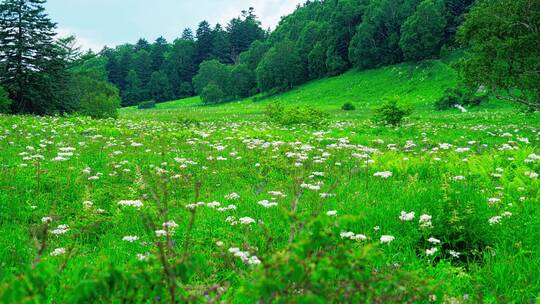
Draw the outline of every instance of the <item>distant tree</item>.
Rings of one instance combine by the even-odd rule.
[[[67,111],[71,110],[65,95],[68,74],[66,70],[68,66],[67,55],[60,45],[54,44],[55,29],[56,25],[52,22],[44,12],[43,0],[5,0],[0,3],[0,85],[4,86],[13,102],[12,109],[18,113],[34,113],[43,114]]]
[[[0,113],[10,113],[11,109],[11,106],[12,102],[8,95],[7,91],[2,87],[0,87]]]
[[[327,74],[326,61],[327,57],[326,56],[326,50],[321,42],[317,42],[313,48],[308,55],[308,71],[310,79],[314,79],[319,78]]]
[[[122,106],[127,106],[136,105],[138,102],[143,101],[144,97],[142,90],[142,84],[137,74],[134,70],[130,70],[126,79],[126,88],[122,95]]]
[[[148,52],[149,52],[151,47],[149,43],[146,39],[142,38],[138,40],[134,47],[134,49],[136,52],[139,51],[144,50]]]
[[[253,92],[257,85],[257,82],[255,72],[248,67],[247,65],[243,64],[238,64],[233,67],[230,73],[229,82],[230,91],[232,96],[235,97],[244,98],[250,96]]]
[[[162,69],[167,75],[175,98],[191,96],[192,91],[192,87],[190,90],[186,90],[186,83],[191,87],[192,78],[193,78],[196,72],[195,60],[196,54],[196,49],[195,42],[191,40],[176,39],[167,54]],[[187,92],[191,92],[187,96]]]
[[[327,49],[326,58],[326,67],[328,75],[333,76],[341,74],[349,68],[348,64],[338,52],[337,48],[333,45],[332,45]]]
[[[289,89],[303,81],[304,69],[301,58],[297,52],[294,45],[291,41],[287,40],[275,45],[268,51],[256,70],[259,88],[263,91],[268,91],[272,89],[285,90]]]
[[[210,84],[214,84],[218,86],[221,90],[227,94],[231,91],[229,86],[230,70],[229,66],[223,64],[216,60],[204,61],[200,66],[199,72],[197,74],[193,79],[193,85],[197,93],[202,93],[202,91],[206,86]]]
[[[481,86],[485,87],[500,99],[516,102],[533,109],[540,109],[540,49],[539,45],[540,37],[540,20],[539,16],[540,8],[540,2],[536,0],[481,0],[472,9],[460,29],[459,40],[469,48],[468,54],[459,64],[460,73],[469,86],[476,89]]]
[[[166,39],[162,37],[160,37],[156,39],[156,40],[151,46],[150,50],[151,66],[152,72],[160,70],[162,66],[165,59],[165,55],[169,48],[169,46]]]
[[[145,50],[140,50],[134,55],[132,60],[131,67],[136,73],[140,82],[140,98],[145,99],[149,98],[147,87],[153,72],[152,67],[152,60],[149,53]],[[123,91],[127,90],[128,82],[128,74],[126,74],[125,85]]]
[[[241,64],[246,64],[251,70],[255,71],[255,70],[262,59],[271,46],[270,43],[261,41],[255,41],[248,50],[242,53],[239,60]]]
[[[420,60],[433,57],[439,55],[444,40],[446,21],[444,14],[444,8],[442,0],[425,0],[417,6],[415,13],[407,19],[401,28],[401,35],[400,46],[403,52],[405,59],[410,60]]]
[[[250,7],[247,11],[242,11],[242,16],[231,20],[227,26],[227,30],[231,47],[231,57],[234,62],[237,63],[239,59],[239,55],[243,52],[249,49],[249,48],[254,41],[265,39],[265,33],[261,26],[261,24],[258,20],[254,12],[254,8]]]
[[[199,26],[196,32],[197,37],[196,46],[197,52],[195,60],[195,66],[197,66],[204,61],[210,59],[212,55],[213,49],[213,32],[210,25],[207,21],[202,21]]]
[[[151,79],[148,86],[150,93],[150,97],[154,100],[159,102],[171,100],[172,96],[169,81],[166,74],[161,71],[157,71],[152,74]]]
[[[189,28],[185,28],[183,31],[181,38],[183,40],[194,41],[194,36],[193,31]]]
[[[399,46],[400,38],[400,29],[405,20],[414,13],[417,4],[420,0],[383,0],[371,2],[363,18],[365,20],[358,27],[356,33],[351,42],[349,49],[349,59],[357,68],[369,68],[396,63],[403,60],[403,55]]]
[[[218,60],[223,63],[229,64],[233,63],[231,56],[231,46],[228,33],[222,28],[220,24],[217,24],[213,31],[213,40],[212,44],[213,48],[211,57]]]
[[[201,98],[203,102],[203,103],[207,104],[218,103],[224,101],[226,97],[226,95],[221,88],[217,85],[213,83],[209,83],[202,91],[201,94]]]

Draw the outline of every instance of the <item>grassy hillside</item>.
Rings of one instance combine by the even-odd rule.
[[[342,118],[363,118],[370,115],[373,107],[378,105],[386,99],[396,97],[404,104],[412,105],[415,110],[413,117],[422,117],[435,114],[433,110],[433,103],[442,96],[445,89],[454,86],[457,81],[457,73],[449,65],[448,61],[438,60],[416,63],[407,63],[370,70],[359,71],[352,70],[340,76],[314,81],[298,87],[288,92],[265,98],[258,96],[220,105],[203,105],[199,97],[195,97],[157,104],[156,109],[146,110],[139,110],[134,107],[122,109],[121,113],[122,117],[167,120],[175,120],[180,116],[205,121],[217,119],[224,120],[235,120],[240,116],[244,119],[255,119],[262,114],[263,110],[269,103],[280,102],[287,106],[308,105]],[[509,106],[499,102],[493,102],[472,111],[481,111],[487,108],[508,108]],[[346,102],[352,102],[357,107],[357,111],[351,112],[341,112],[341,106]]]

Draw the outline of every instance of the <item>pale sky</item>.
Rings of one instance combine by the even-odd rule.
[[[212,26],[220,22],[224,27],[231,18],[239,16],[241,11],[253,7],[265,30],[269,27],[273,30],[283,16],[293,12],[297,5],[305,2],[305,0],[164,0],[49,0],[45,6],[47,12],[53,21],[58,23],[58,31],[60,35],[65,36],[72,34],[77,35],[78,43],[85,49],[91,48],[98,52],[104,46],[114,46],[125,43],[134,43],[140,38],[144,38],[151,42],[160,36],[164,36],[169,42],[180,36],[184,28],[189,27],[194,31],[200,21],[207,20]]]

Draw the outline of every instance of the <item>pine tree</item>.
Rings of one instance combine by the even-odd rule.
[[[167,76],[164,72],[159,71],[152,74],[151,79],[148,86],[149,88],[152,99],[158,102],[170,100],[171,96],[171,90]]]
[[[212,54],[213,48],[213,32],[208,22],[204,21],[200,23],[196,33],[197,35],[197,43],[196,41],[197,49],[197,53],[195,62],[197,66],[204,61],[210,59]]]
[[[183,31],[181,38],[183,40],[194,41],[194,37],[193,32],[190,28],[185,28]]]
[[[142,85],[140,80],[137,74],[134,70],[130,70],[126,79],[126,88],[123,94],[122,102],[122,106],[129,106],[134,105],[141,101],[142,101],[142,91],[141,89]]]
[[[159,37],[151,47],[150,55],[152,63],[151,64],[152,72],[155,71],[159,71],[165,59],[165,54],[169,48],[169,44],[168,44],[166,39],[162,37]]]
[[[43,5],[46,0],[5,0],[0,5],[0,84],[4,86],[13,100],[13,111],[18,112],[48,112],[48,104],[52,104],[57,92],[51,91],[55,88],[48,86],[57,80],[52,77],[44,77],[46,72],[57,73],[64,73],[62,62],[58,61],[60,55],[59,50],[54,44],[54,40],[56,24],[51,21],[45,13]],[[32,104],[33,101],[41,104]]]

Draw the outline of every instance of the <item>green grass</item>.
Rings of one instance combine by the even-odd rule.
[[[0,116],[0,303],[113,303],[171,302],[171,285],[178,302],[206,303],[212,300],[229,303],[284,302],[421,302],[449,302],[534,303],[540,294],[540,245],[540,182],[531,172],[540,173],[540,123],[540,115],[519,113],[510,105],[492,102],[463,114],[456,110],[433,112],[432,103],[457,80],[455,74],[442,60],[417,64],[405,64],[368,71],[352,71],[338,77],[311,82],[292,91],[255,102],[251,99],[214,106],[202,106],[198,97],[158,104],[155,110],[122,109],[120,119],[99,121],[78,117]],[[275,125],[262,114],[266,105],[277,102],[287,106],[308,105],[329,113],[329,124],[321,127]],[[414,114],[400,128],[381,127],[370,122],[371,109],[392,96],[415,108]],[[228,251],[235,247],[259,258],[261,265],[248,265]],[[157,237],[155,232],[171,219],[179,225],[169,238]],[[142,200],[143,208],[118,206],[120,200]],[[346,231],[367,236],[365,241],[355,241],[339,236]],[[236,209],[220,211],[205,204],[216,201],[223,207],[234,203]],[[58,236],[49,233],[63,223],[69,225],[69,231]],[[358,110],[347,113],[339,109],[345,101],[353,102]],[[432,217],[432,227],[421,227],[419,220],[424,213]],[[414,221],[399,220],[402,211],[415,212]],[[243,217],[253,218],[256,223],[231,225]],[[396,237],[390,244],[380,244],[382,234]],[[265,199],[278,205],[267,209],[257,203]],[[374,175],[385,170],[393,173],[386,179]],[[490,218],[505,215],[499,223],[489,224]],[[65,248],[65,255],[50,255],[57,248]],[[287,197],[271,196],[270,191],[282,191]],[[188,205],[204,201],[193,213]],[[138,236],[135,242],[122,241],[125,236]],[[41,222],[45,216],[53,220],[48,226]],[[425,254],[430,248],[438,248],[433,256]],[[186,119],[197,120],[200,124],[185,124]],[[430,236],[441,241],[437,244],[429,243]],[[65,160],[53,160],[63,152]],[[87,208],[83,204],[86,200],[94,203]],[[334,209],[338,216],[326,215]],[[451,250],[461,253],[453,258]],[[138,253],[146,257],[139,262]],[[70,146],[75,150],[61,152]]]

